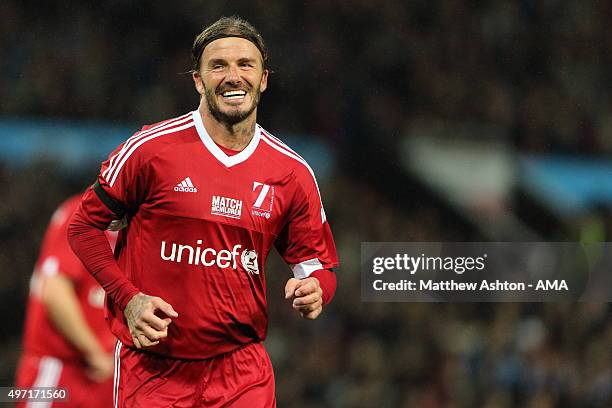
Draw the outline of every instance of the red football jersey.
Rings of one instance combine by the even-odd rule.
[[[78,207],[81,199],[81,195],[77,195],[70,198],[60,205],[53,215],[43,240],[39,256],[30,283],[30,293],[28,302],[23,341],[25,352],[43,356],[51,356],[66,360],[77,360],[82,358],[80,352],[60,334],[48,317],[46,308],[40,297],[44,280],[41,276],[63,275],[73,283],[75,292],[84,317],[101,344],[107,351],[111,352],[115,344],[116,340],[104,321],[104,292],[98,284],[85,268],[69,246],[67,238],[67,226],[71,216]],[[116,240],[116,233],[108,233],[107,237],[112,247]]]
[[[312,169],[298,154],[257,125],[254,136],[246,148],[235,155],[228,155],[209,136],[197,111],[151,126],[146,126],[117,148],[103,164],[98,181],[107,194],[128,209],[128,224],[121,234],[118,245],[118,263],[131,282],[144,293],[160,297],[172,305],[179,315],[169,327],[168,337],[147,351],[178,358],[208,358],[234,349],[244,344],[265,339],[267,328],[267,313],[264,266],[271,247],[275,246],[298,278],[303,278],[320,269],[330,269],[338,265],[335,247]],[[108,298],[108,307],[111,329],[124,344],[133,345],[122,311]]]

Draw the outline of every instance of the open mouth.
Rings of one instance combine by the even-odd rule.
[[[242,90],[228,90],[230,91],[226,91],[221,94],[225,99],[230,100],[234,100],[243,99],[246,95],[246,91]]]

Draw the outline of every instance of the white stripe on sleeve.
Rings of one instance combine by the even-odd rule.
[[[106,180],[112,188],[122,168],[125,163],[136,149],[148,141],[165,135],[170,134],[181,131],[194,126],[193,122],[186,123],[187,124],[169,129],[156,133],[154,133],[140,140],[133,145],[125,154],[122,159],[118,162],[116,167],[113,172],[108,174],[107,178]]]
[[[262,135],[261,139],[271,147],[283,154],[294,159],[304,165],[312,176],[314,183],[316,187],[321,207],[321,223],[325,223],[326,217],[324,210],[318,185],[315,175],[312,169],[304,159],[297,155],[280,146],[267,137],[267,133],[263,132],[260,134]]]
[[[102,175],[104,179],[108,181],[107,176],[113,171],[118,159],[129,149],[134,142],[143,137],[152,133],[160,131],[168,128],[174,126],[184,123],[186,120],[190,120],[191,112],[180,117],[163,122],[146,130],[137,132],[132,136],[126,140],[122,148],[116,154],[112,156],[109,162],[109,167],[104,171]]]
[[[317,270],[324,269],[321,263],[317,258],[313,258],[291,266],[293,273],[295,278],[299,279],[303,279],[309,277],[311,273]]]

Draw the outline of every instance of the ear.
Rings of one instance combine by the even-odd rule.
[[[267,83],[269,72],[269,70],[265,69],[264,68],[260,84],[260,92],[264,92],[267,88]]]
[[[193,71],[192,74],[192,78],[194,82],[194,85],[197,91],[202,96],[205,92],[203,81],[199,71]]]

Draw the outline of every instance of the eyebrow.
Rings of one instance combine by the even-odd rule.
[[[211,59],[208,63],[208,65],[225,64],[227,63],[227,60],[220,58],[214,58],[216,59]],[[245,57],[238,59],[238,63],[250,62],[253,63],[257,61],[255,58]]]
[[[217,58],[218,59],[211,59],[208,63],[208,65],[225,64],[226,62],[226,60]]]

